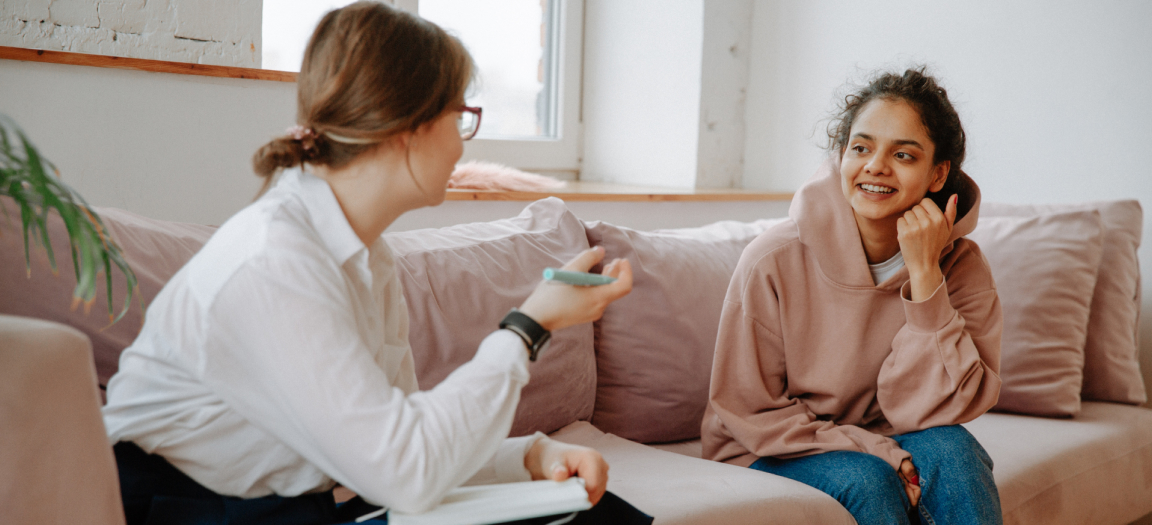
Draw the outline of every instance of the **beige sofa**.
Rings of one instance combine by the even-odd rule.
[[[557,439],[598,448],[611,465],[609,489],[666,523],[853,523],[852,517],[833,499],[810,487],[776,476],[700,459],[699,424],[704,405],[719,307],[729,276],[744,245],[775,221],[718,224],[693,229],[641,232],[576,218],[555,198],[532,203],[518,218],[439,229],[385,234],[397,257],[411,316],[411,338],[422,388],[430,388],[473,354],[477,343],[507,309],[527,296],[543,267],[561,262],[590,244],[604,245],[611,256],[629,256],[638,276],[632,295],[609,308],[601,322],[556,332],[553,346],[532,368],[532,381],[525,389],[512,434],[546,431]],[[1139,277],[1107,281],[1104,270],[1092,267],[1089,288],[1063,297],[1084,308],[1028,310],[1061,299],[1039,296],[1013,306],[1007,292],[1022,296],[1039,283],[1033,275],[996,275],[1005,304],[1006,342],[1024,349],[1005,348],[1005,402],[1016,409],[1075,413],[1053,418],[993,411],[965,425],[992,455],[1006,523],[1079,523],[1124,524],[1152,517],[1152,410],[1139,407],[1148,370],[1137,391],[1130,376],[1122,389],[1084,355],[1104,329],[1124,331],[1131,345],[1118,368],[1129,373],[1136,356],[1134,316],[1119,327],[1092,321],[1088,309],[1112,303],[1093,289],[1106,281],[1130,302],[1124,315],[1138,316]],[[143,313],[137,309],[108,329],[100,295],[91,314],[68,309],[72,278],[65,272],[52,277],[42,254],[33,255],[32,279],[25,278],[19,235],[9,235],[12,223],[0,223],[0,364],[15,352],[42,356],[59,347],[91,348],[96,374],[72,371],[65,381],[81,384],[76,391],[47,401],[80,406],[61,413],[39,407],[17,425],[2,424],[2,458],[24,458],[21,462],[0,461],[0,523],[24,522],[13,509],[83,492],[98,500],[114,499],[118,491],[108,476],[110,448],[92,436],[101,434],[91,384],[105,382],[114,370],[117,355],[139,328]],[[1126,249],[1134,262],[1136,245],[1129,241],[1118,251],[1105,249],[1120,220],[1139,241],[1139,205],[1109,203],[1081,206],[1070,219],[1068,209],[990,206],[1003,220],[988,218],[984,244],[992,266],[1025,273],[1044,264],[1009,265],[1028,256],[1042,257],[1063,281],[1073,282],[1077,265],[1101,265]],[[212,227],[155,221],[118,210],[99,210],[139,275],[142,298],[147,301],[214,231]],[[59,389],[42,380],[11,382],[26,373],[0,366],[0,385],[21,385],[2,390],[5,422],[11,409]],[[1051,326],[1051,318],[1029,322],[1027,315],[1082,317],[1078,331],[1020,335],[1007,327]],[[69,464],[34,462],[47,445],[78,454]],[[1033,245],[1023,254],[1009,250],[1066,231],[1080,232],[1056,246]],[[1080,378],[1068,376],[1068,359],[1049,359],[1061,352],[1080,355]],[[27,438],[58,432],[76,438],[55,444]],[[63,431],[30,424],[37,418],[63,420]],[[66,253],[60,224],[51,232],[58,254]],[[1035,338],[1054,335],[1069,339],[1062,348]],[[1092,222],[1087,230],[1060,221]],[[1077,389],[1075,403],[1066,399],[1068,387]],[[1125,402],[1091,400],[1112,394]],[[47,319],[75,327],[51,324],[28,318]],[[1010,378],[1009,370],[1029,371]]]

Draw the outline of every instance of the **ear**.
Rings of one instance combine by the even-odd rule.
[[[929,192],[934,193],[940,191],[946,183],[950,168],[950,161],[946,160],[934,166],[932,176],[932,182],[929,188]]]
[[[405,151],[409,149],[414,139],[414,132],[402,132],[392,137],[390,141],[393,147],[401,151]]]

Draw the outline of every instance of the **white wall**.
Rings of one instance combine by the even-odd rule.
[[[683,188],[738,188],[744,171],[745,95],[748,80],[753,0],[682,0],[668,1],[646,0],[587,0],[584,21],[583,96],[582,112],[584,135],[581,180]]]
[[[1145,207],[1142,274],[1152,276],[1152,165],[1148,161],[1152,140],[1152,2],[1133,0],[1095,0],[1091,2],[1060,0],[932,2],[885,0],[862,2],[762,0],[756,2],[746,122],[745,187],[794,191],[812,174],[824,154],[816,144],[824,138],[822,120],[833,107],[834,92],[849,78],[857,79],[878,68],[927,62],[942,81],[961,116],[969,138],[967,172],[981,185],[985,201],[1020,203],[1069,202],[1105,199],[1139,199]],[[1144,277],[1142,338],[1145,348],[1152,344],[1152,279]],[[1144,348],[1145,370],[1152,368],[1152,349]]]
[[[694,187],[696,178],[704,11],[704,0],[638,0],[629,2],[587,1],[585,8],[583,103],[584,147],[582,178],[588,180],[687,188]]]
[[[823,154],[815,144],[823,139],[822,120],[833,107],[834,92],[850,79],[861,79],[874,69],[928,63],[948,90],[969,134],[968,170],[991,200],[1014,202],[1056,202],[1152,195],[1152,172],[1141,160],[1152,138],[1152,16],[1152,3],[1132,0],[1064,1],[1059,0],[934,2],[875,0],[861,5],[824,0],[800,2],[760,0],[756,3],[746,123],[745,188],[795,190],[812,172]]]
[[[0,60],[0,112],[15,118],[44,156],[56,163],[65,182],[76,189],[93,205],[122,208],[153,218],[218,225],[251,201],[261,182],[252,172],[250,160],[257,148],[295,122],[295,83],[215,78],[88,67]],[[787,202],[679,203],[572,202],[568,205],[579,217],[643,229],[696,226],[723,219],[746,220],[785,215]],[[391,230],[433,227],[516,216],[527,202],[450,201],[437,208],[422,209],[403,216]]]
[[[164,1],[122,0],[5,0],[0,3],[0,45],[7,46],[205,64],[259,68],[261,63],[261,32],[262,0],[170,0]]]
[[[15,119],[44,156],[56,163],[65,182],[79,191],[92,205],[118,207],[155,218],[217,225],[251,200],[261,184],[251,169],[251,157],[257,148],[295,122],[295,83],[156,73],[53,64],[0,60],[0,111]]]

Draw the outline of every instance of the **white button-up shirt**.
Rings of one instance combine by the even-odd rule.
[[[419,391],[408,336],[408,314],[391,252],[381,238],[367,248],[352,230],[327,182],[299,170],[287,170],[276,187],[225,223],[150,303],[140,336],[121,354],[119,372],[110,380],[103,414],[111,442],[132,441],[149,453],[159,454],[191,478],[219,494],[250,498],[273,494],[289,496],[325,490],[339,482],[374,503],[409,512],[431,508],[449,490],[466,483],[528,480],[523,458],[534,437],[507,439],[522,388],[529,380],[526,346],[515,333],[498,329],[482,342],[475,357],[430,391]]]

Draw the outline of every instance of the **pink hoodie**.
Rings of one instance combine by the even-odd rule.
[[[842,192],[838,166],[830,161],[795,195],[787,220],[762,234],[744,250],[729,287],[721,317],[711,379],[710,400],[702,425],[703,457],[747,467],[761,456],[792,458],[836,450],[860,451],[878,456],[896,468],[911,455],[886,436],[971,421],[996,404],[1001,383],[998,375],[1002,326],[1001,309],[989,266],[976,244],[964,238],[977,224],[980,190],[963,174],[956,222],[949,245],[941,253],[944,282],[927,300],[912,303],[907,268],[878,286],[873,283],[853,213]]]

